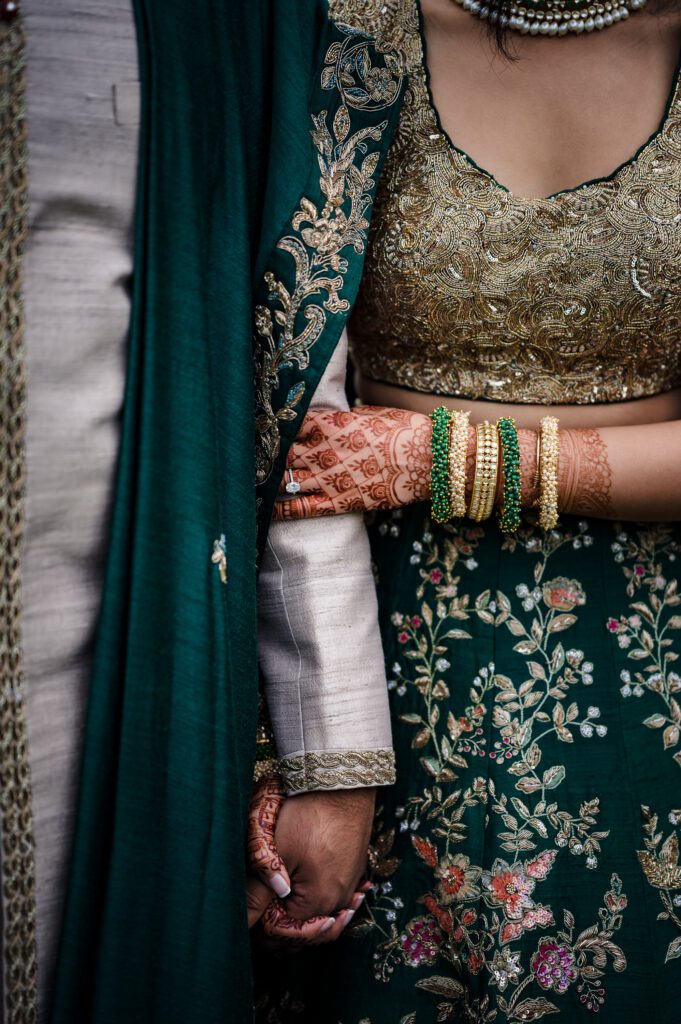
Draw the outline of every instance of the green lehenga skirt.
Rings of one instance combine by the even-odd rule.
[[[676,1024],[681,1018],[681,867],[678,861],[681,824],[681,602],[675,575],[681,567],[681,526],[564,519],[549,535],[529,525],[505,539],[493,524],[436,526],[420,505],[378,516],[371,527],[398,762],[398,784],[381,792],[371,856],[374,890],[340,942],[295,956],[257,955],[258,1024],[444,1024],[448,1022],[528,1022],[548,1016],[572,1024],[592,1017],[629,1024],[649,1018],[659,1024]]]

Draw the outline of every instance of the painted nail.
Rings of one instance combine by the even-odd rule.
[[[270,879],[270,886],[279,898],[284,898],[291,894],[291,889],[284,878],[280,873],[274,873]]]
[[[323,934],[329,931],[334,925],[336,923],[335,918],[331,917],[321,928],[319,934]]]
[[[353,911],[357,911],[361,906],[365,900],[365,896],[362,892],[354,896],[350,906]]]
[[[355,912],[353,909],[346,909],[343,913],[344,917],[343,924],[344,929],[348,925],[354,916]]]

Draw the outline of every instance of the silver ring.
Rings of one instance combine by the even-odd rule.
[[[301,489],[301,484],[294,479],[293,471],[290,467],[288,470],[289,478],[288,482],[286,483],[285,490],[287,494],[294,495],[299,493]]]

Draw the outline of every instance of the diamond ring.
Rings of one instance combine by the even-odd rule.
[[[301,486],[299,482],[294,479],[293,470],[288,468],[289,479],[285,486],[285,490],[287,494],[294,495],[300,492]]]

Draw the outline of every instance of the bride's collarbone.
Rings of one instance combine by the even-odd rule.
[[[510,60],[498,53],[485,25],[450,0],[422,0],[430,86],[442,125],[453,143],[513,193],[530,198],[543,198],[592,180],[606,177],[631,158],[662,127],[667,109],[676,91],[681,43],[681,13],[659,16],[642,12],[609,30],[593,35],[561,38],[529,37],[511,33],[507,39],[511,53],[518,59]]]

